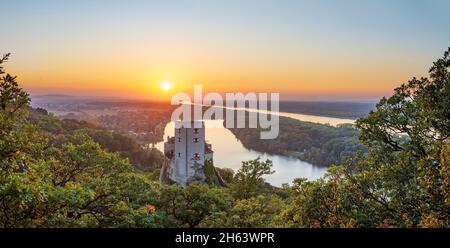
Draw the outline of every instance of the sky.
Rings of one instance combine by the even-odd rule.
[[[164,100],[176,92],[192,92],[194,84],[202,84],[204,92],[279,92],[283,100],[338,100],[367,101],[391,94],[393,89],[414,76],[426,76],[430,66],[450,45],[450,1],[393,0],[327,0],[304,1],[270,0],[251,1],[239,0],[171,0],[159,1],[129,0],[75,0],[71,1],[49,0],[0,0],[1,19],[0,24],[0,53],[12,52],[12,56],[6,68],[12,74],[17,75],[21,86],[33,94],[64,94]],[[169,82],[171,89],[165,83],[165,90],[161,89],[162,82]]]

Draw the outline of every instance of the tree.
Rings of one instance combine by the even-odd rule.
[[[366,161],[362,162],[367,171],[375,178],[382,180],[379,184],[386,195],[385,207],[391,214],[387,216],[386,221],[398,224],[400,219],[408,218],[412,226],[416,226],[431,213],[443,221],[448,221],[450,217],[450,206],[445,201],[445,191],[442,186],[446,176],[443,172],[445,165],[441,159],[442,152],[448,144],[450,133],[450,49],[444,53],[443,57],[435,62],[429,71],[431,77],[418,79],[414,78],[396,89],[394,95],[388,99],[384,98],[378,103],[376,111],[372,112],[366,117],[357,121],[357,126],[361,129],[360,140],[372,148],[371,157],[373,162]],[[364,188],[365,193],[373,192],[374,188]]]
[[[229,184],[233,182],[234,175],[234,171],[232,169],[228,168],[220,168],[216,167],[216,169],[223,180],[226,184]]]
[[[12,76],[4,71],[3,63],[8,61],[10,54],[6,54],[0,61],[0,160],[3,162],[2,166],[17,169],[24,166],[24,163],[17,163],[22,160],[26,160],[26,155],[39,156],[39,153],[42,149],[44,141],[42,136],[35,132],[35,127],[27,122],[26,118],[28,112],[26,108],[30,100],[28,94],[21,89],[16,81],[16,77]],[[35,141],[33,146],[29,143],[30,140]]]
[[[281,226],[279,215],[280,211],[285,207],[282,199],[275,195],[262,195],[262,194],[251,198],[235,201],[234,206],[225,212],[222,212],[203,222],[201,227],[211,227],[242,228],[257,228],[276,227]]]
[[[344,165],[330,169],[325,179],[312,182],[297,179],[290,205],[282,214],[284,221],[291,226],[350,227],[439,227],[449,226],[450,222],[449,186],[448,151],[450,131],[450,75],[449,70],[450,62],[449,49],[442,58],[435,62],[430,70],[430,78],[413,79],[396,89],[393,96],[381,99],[375,111],[357,121],[356,125],[360,130],[360,139],[368,148],[368,154],[360,154]]]
[[[45,189],[47,185],[45,183],[35,179],[31,173],[39,163],[41,165],[42,151],[45,146],[45,140],[42,135],[36,132],[36,128],[27,122],[27,106],[29,102],[28,94],[23,91],[18,85],[16,78],[5,72],[3,65],[9,58],[9,54],[6,54],[0,61],[0,173],[0,219],[0,225],[4,227],[12,227],[30,225],[34,224],[32,218],[38,211],[36,211],[42,203],[46,195]]]
[[[275,173],[271,169],[273,165],[272,161],[268,160],[261,162],[259,156],[257,159],[242,162],[242,166],[236,174],[231,187],[234,197],[241,199],[247,199],[255,195],[264,185],[265,181],[263,176]]]
[[[177,185],[164,186],[161,191],[160,200],[158,206],[163,209],[168,217],[166,226],[179,227],[187,227],[191,228],[196,227],[204,220],[208,217],[224,211],[230,207],[231,203],[231,199],[222,189],[194,183],[189,185],[184,189]]]
[[[57,147],[50,143],[45,137],[50,137],[35,125],[29,117],[29,96],[18,85],[15,78],[7,74],[0,79],[0,226],[5,227],[154,227],[161,226],[163,214],[159,209],[150,207],[157,199],[158,184],[147,179],[144,175],[137,173],[127,160],[120,158],[118,154],[107,152],[85,132],[74,132]],[[0,74],[5,74],[2,64],[8,59],[9,54],[0,59]],[[48,127],[63,128],[54,124],[52,118],[47,118]],[[35,111],[44,115],[44,111]]]

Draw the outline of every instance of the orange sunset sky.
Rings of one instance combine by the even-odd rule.
[[[194,84],[203,84],[204,91],[225,92],[247,91],[266,92],[280,92],[283,100],[372,100],[391,93],[394,87],[414,76],[426,76],[430,65],[450,44],[450,18],[447,11],[450,7],[447,1],[206,1],[197,0],[173,1],[0,1],[1,10],[7,14],[1,21],[0,52],[13,54],[6,68],[11,73],[18,76],[21,85],[33,95],[48,94],[64,94],[166,100],[176,91],[192,92]],[[171,87],[164,92],[161,88],[162,82],[169,82]]]

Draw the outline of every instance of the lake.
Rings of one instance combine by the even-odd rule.
[[[260,157],[264,160],[268,159],[273,162],[273,166],[274,174],[266,176],[265,179],[271,184],[275,186],[280,186],[286,183],[292,183],[293,179],[298,178],[306,178],[310,180],[314,180],[323,176],[326,171],[325,167],[319,167],[292,157],[276,155],[272,155],[251,150],[245,148],[239,140],[234,136],[232,132],[227,129],[223,126],[223,120],[205,120],[206,141],[211,144],[214,151],[214,166],[221,168],[231,168],[236,172],[241,166],[243,161],[251,160]],[[345,123],[353,123],[353,120],[306,115],[287,113],[277,113],[277,114],[299,120],[334,125]],[[169,136],[174,136],[174,123],[172,122],[165,126],[164,136],[165,140]],[[155,145],[156,148],[163,152],[164,142],[160,142]]]

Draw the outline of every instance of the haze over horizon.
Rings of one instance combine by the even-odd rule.
[[[54,92],[46,92],[41,94],[37,93],[31,93],[30,95],[31,99],[44,98],[50,99],[51,98],[82,99],[104,100],[119,101],[133,101],[162,102],[166,102],[170,104],[170,98],[163,98],[165,99],[146,97],[135,97],[115,95],[107,95],[85,94],[66,94],[69,92],[61,92],[58,91]],[[380,100],[379,97],[360,97],[362,98],[354,97],[341,97],[337,96],[335,97],[317,96],[305,97],[299,96],[283,97],[283,95],[280,95],[280,101],[283,102],[339,102],[346,103],[344,102],[353,103],[371,103],[375,104]],[[225,95],[222,95],[224,99],[225,99]]]
[[[202,84],[205,92],[280,92],[282,100],[329,101],[373,101],[382,96],[390,95],[393,89],[413,77],[426,76],[429,65],[449,47],[450,35],[448,31],[450,2],[446,1],[339,1],[210,1],[188,0],[150,1],[67,1],[47,0],[38,2],[29,0],[9,1],[0,0],[4,16],[0,28],[7,31],[0,40],[1,55],[10,51],[13,55],[7,67],[18,79],[22,86],[33,95],[58,94],[85,96],[120,97],[130,99],[144,99],[167,100],[176,91],[193,92],[193,84]],[[164,81],[168,86],[164,89],[160,89]]]

